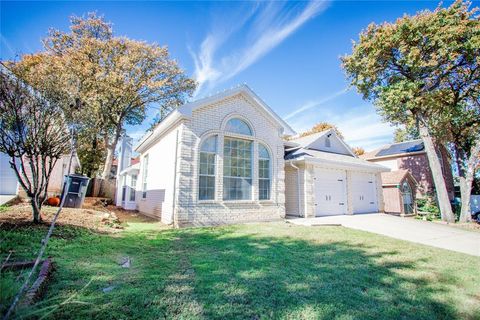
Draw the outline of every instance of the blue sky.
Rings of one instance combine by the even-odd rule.
[[[245,82],[299,133],[322,121],[330,122],[338,126],[350,145],[363,147],[368,150],[390,142],[394,128],[382,122],[371,104],[364,101],[353,89],[349,89],[338,57],[351,52],[351,41],[358,38],[359,32],[372,22],[392,21],[406,13],[411,14],[424,9],[434,9],[439,2],[433,1],[360,1],[285,2],[122,2],[107,1],[103,2],[48,2],[1,1],[0,56],[2,60],[11,59],[18,55],[42,50],[41,41],[50,27],[67,31],[69,24],[68,16],[96,11],[114,24],[114,34],[169,46],[171,57],[177,59],[188,75],[196,79],[200,85],[195,97],[201,97]],[[128,128],[128,133],[138,139],[149,125],[156,110],[152,109],[143,125]]]

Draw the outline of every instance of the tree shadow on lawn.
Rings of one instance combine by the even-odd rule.
[[[419,260],[411,261],[397,257],[398,252],[372,250],[366,245],[346,241],[314,242],[295,237],[237,233],[234,227],[170,230],[159,232],[145,231],[112,236],[91,234],[75,238],[55,238],[48,253],[57,256],[58,270],[45,301],[38,304],[34,315],[48,314],[52,318],[137,319],[181,318],[186,319],[229,319],[233,318],[250,319],[270,318],[313,319],[323,318],[362,319],[374,318],[389,319],[447,319],[462,318],[454,308],[454,303],[445,303],[440,297],[451,294],[433,279],[428,279],[413,273]],[[119,267],[118,262],[122,256],[132,257],[132,267],[127,269]],[[57,304],[75,294],[73,302],[61,306]],[[102,289],[113,285],[111,292],[104,293]],[[77,291],[91,280],[90,284],[82,291]]]
[[[222,232],[186,232],[182,234],[190,254],[188,258],[195,276],[193,298],[204,307],[202,315],[208,318],[296,318],[352,318],[363,319],[367,318],[452,319],[456,317],[455,309],[436,300],[433,296],[444,293],[443,289],[425,279],[402,276],[400,271],[415,269],[415,261],[397,261],[393,260],[379,263],[378,260],[386,256],[395,256],[397,252],[386,252],[368,253],[364,245],[353,245],[347,242],[335,242],[320,244],[289,238],[252,237],[248,236],[230,237]]]

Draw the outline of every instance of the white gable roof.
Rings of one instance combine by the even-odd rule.
[[[337,134],[334,129],[329,129],[302,137],[297,138],[290,140],[292,142],[305,149],[311,149],[334,153],[348,155],[353,157],[357,157],[351,149]],[[331,138],[331,147],[325,147],[325,138]]]
[[[226,90],[217,94],[194,101],[186,104],[178,108],[178,111],[184,115],[191,116],[193,111],[199,109],[203,107],[220,101],[225,99],[239,94],[243,94],[247,98],[256,105],[262,109],[276,122],[283,128],[285,135],[293,135],[297,133],[279,116],[249,87],[245,84]]]
[[[251,89],[245,84],[229,89],[217,94],[185,104],[173,111],[150,132],[143,137],[135,148],[135,151],[141,152],[164,132],[176,124],[182,119],[187,119],[191,117],[193,112],[201,108],[234,96],[241,94],[251,102],[265,112],[267,116],[268,116],[282,128],[285,135],[294,135],[297,133],[277,114]]]

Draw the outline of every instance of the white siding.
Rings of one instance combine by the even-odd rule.
[[[338,137],[333,134],[332,134],[329,139],[326,135],[321,137],[310,146],[310,148],[327,152],[348,155],[352,155],[349,151],[339,139]],[[328,148],[328,144],[325,143],[328,138],[330,141],[330,145]]]
[[[173,193],[175,170],[175,153],[177,141],[177,133],[181,132],[178,125],[162,136],[161,139],[141,155],[140,164],[140,172],[137,181],[137,196],[136,200],[139,211],[148,215],[160,218],[163,223],[172,223]],[[146,198],[142,198],[142,188],[144,159],[147,154],[148,156],[147,189]]]

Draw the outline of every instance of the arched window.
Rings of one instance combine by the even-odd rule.
[[[271,168],[270,161],[270,155],[268,149],[264,145],[260,144],[258,146],[258,151],[259,155],[258,155],[259,185],[259,200],[269,200],[270,198],[271,173],[270,166]]]
[[[217,146],[217,136],[211,136],[205,140],[202,144],[200,148],[199,178],[199,200],[214,200],[215,196],[215,169]]]
[[[244,121],[240,119],[236,118],[231,118],[227,123],[225,129],[226,132],[236,133],[239,134],[252,136],[253,134],[251,129],[249,125]]]

